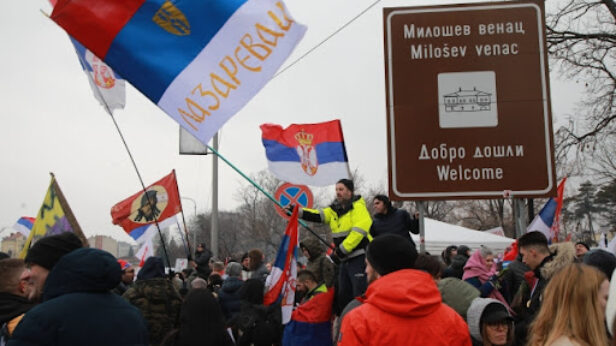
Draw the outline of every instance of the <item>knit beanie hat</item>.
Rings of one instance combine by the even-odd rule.
[[[84,247],[81,241],[73,232],[65,232],[60,234],[44,237],[37,241],[29,250],[25,258],[25,263],[33,263],[43,267],[49,270],[51,270],[61,257],[72,251]]]
[[[386,234],[375,238],[368,246],[367,251],[367,259],[370,264],[379,275],[383,276],[392,272],[403,269],[412,269],[418,254],[412,243],[407,239],[395,234]]]
[[[611,278],[615,268],[616,268],[616,256],[610,252],[600,249],[596,249],[588,252],[584,255],[583,259],[583,263],[594,267],[602,271],[606,276],[609,280]]]
[[[490,323],[505,319],[511,320],[512,319],[508,312],[506,307],[498,300],[490,298],[475,298],[472,302],[467,311],[467,322],[471,336],[478,341],[482,342],[481,327],[481,323]]]
[[[232,262],[227,265],[225,272],[229,277],[233,277],[237,278],[241,277],[242,267],[243,266],[239,263],[235,262]]]
[[[354,184],[352,180],[348,179],[340,179],[337,183],[343,184],[344,186],[352,192],[354,192]]]
[[[128,262],[124,260],[120,259],[117,260],[123,272],[130,267],[131,267],[131,264]]]

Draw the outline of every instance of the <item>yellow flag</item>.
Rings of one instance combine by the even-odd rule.
[[[74,232],[86,245],[87,242],[62,193],[57,183],[53,174],[52,175],[51,181],[42,205],[37,215],[31,231],[27,240],[20,254],[20,258],[25,258],[30,247],[39,239],[48,236],[68,232]]]

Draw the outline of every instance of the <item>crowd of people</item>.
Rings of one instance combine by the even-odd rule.
[[[450,245],[438,256],[418,252],[410,234],[419,230],[417,217],[394,207],[386,195],[377,195],[372,199],[375,215],[370,215],[364,199],[354,193],[353,181],[342,179],[336,185],[336,200],[324,209],[299,209],[299,218],[329,225],[333,244],[330,248],[319,239],[306,235],[299,242],[304,259],[295,282],[295,301],[290,320],[284,323],[279,303],[264,305],[265,283],[270,270],[262,250],[253,249],[235,259],[223,262],[215,259],[204,243],[198,245],[190,266],[179,273],[167,273],[161,257],[149,257],[140,269],[104,251],[87,247],[71,232],[43,238],[34,243],[23,260],[6,258],[0,260],[0,346],[35,345],[303,345],[616,345],[616,338],[612,337],[616,320],[616,284],[610,284],[616,261],[614,254],[580,243],[565,242],[550,244],[542,232],[533,231],[523,234],[503,255],[485,246],[475,249],[462,245]]]

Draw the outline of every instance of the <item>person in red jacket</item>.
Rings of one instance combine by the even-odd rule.
[[[366,272],[369,284],[362,305],[350,311],[342,320],[341,332],[338,341],[338,346],[357,345],[415,345],[472,346],[468,327],[464,321],[453,309],[442,303],[441,296],[437,287],[429,273],[412,269],[418,252],[408,242],[398,235],[388,234],[374,239],[367,248],[366,265]]]

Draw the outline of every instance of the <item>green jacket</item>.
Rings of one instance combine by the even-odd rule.
[[[181,296],[177,290],[169,280],[165,278],[152,278],[154,279],[139,280],[123,294],[123,298],[139,309],[147,322],[150,338],[150,345],[159,345],[168,332],[177,327],[177,321],[182,302]]]

